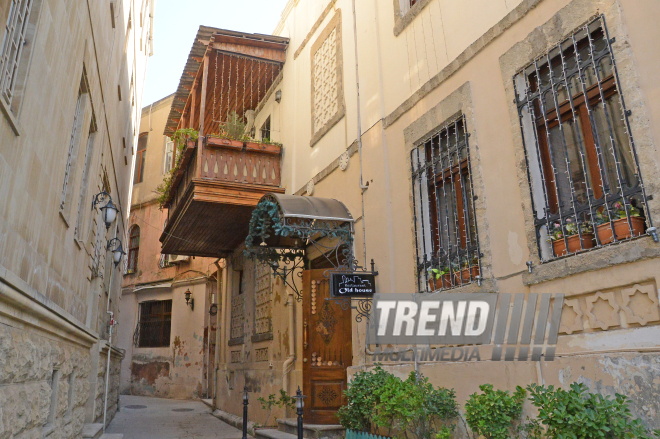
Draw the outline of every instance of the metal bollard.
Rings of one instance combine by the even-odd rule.
[[[295,398],[296,398],[296,404],[295,402],[297,417],[297,439],[303,439],[303,413],[304,403],[303,398],[306,398],[302,394],[300,387],[298,387]]]
[[[248,391],[247,386],[244,387],[243,404],[243,426],[242,439],[247,439],[248,417],[248,403],[249,405],[248,396]]]

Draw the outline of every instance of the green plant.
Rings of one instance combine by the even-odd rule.
[[[450,271],[448,266],[444,266],[441,268],[433,268],[429,270],[429,272],[436,280],[441,278],[441,277],[445,275],[450,274]]]
[[[593,225],[588,222],[577,223],[570,218],[568,218],[563,228],[560,222],[555,222],[550,225],[548,231],[548,241],[556,241],[564,238],[564,234],[568,237],[578,235],[578,231],[579,229],[582,235],[594,233]]]
[[[275,394],[270,394],[267,399],[259,396],[258,400],[261,404],[263,410],[268,410],[268,414],[266,419],[263,425],[268,425],[268,421],[271,415],[273,407],[278,406],[276,407],[282,408],[286,407],[292,409],[295,407],[295,398],[289,395],[282,389],[280,389],[280,395],[276,398]]]
[[[183,153],[185,149],[187,140],[197,141],[199,135],[197,131],[191,128],[184,128],[176,131],[172,137],[175,146],[174,151],[175,157],[174,159],[175,163],[169,172],[164,176],[163,181],[156,189],[156,193],[159,195],[157,199],[160,208],[162,209],[169,200],[169,196],[174,175],[179,169]]]
[[[628,400],[624,395],[616,394],[614,399],[599,394],[589,393],[584,385],[580,383],[572,383],[569,390],[532,384],[528,388],[533,405],[539,409],[537,421],[546,428],[545,436],[551,438],[563,438],[586,439],[605,438],[620,439],[650,438],[654,435],[649,433],[639,419],[633,419],[628,404]]]
[[[376,407],[380,402],[380,396],[376,390],[382,388],[391,375],[383,370],[379,365],[372,371],[359,371],[353,377],[344,393],[347,399],[347,405],[341,407],[337,414],[339,421],[345,428],[358,431],[374,432],[373,418],[375,414]]]
[[[500,439],[506,439],[513,435],[522,412],[522,406],[527,392],[518,385],[515,392],[511,395],[508,391],[494,390],[491,384],[480,385],[481,394],[473,393],[465,404],[466,420],[471,430],[478,435],[482,435],[487,438]]]
[[[244,140],[245,134],[245,129],[246,125],[241,116],[237,112],[233,111],[228,114],[226,123],[224,125],[223,130],[227,137],[231,138],[235,140]]]
[[[378,429],[391,437],[411,439],[444,439],[449,437],[455,426],[455,421],[458,417],[458,410],[453,389],[436,388],[424,377],[413,373],[404,381],[377,366],[373,372],[360,372],[354,376],[345,393],[349,404],[341,408],[338,414],[341,424],[348,429],[376,433]]]

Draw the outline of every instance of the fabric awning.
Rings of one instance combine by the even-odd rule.
[[[352,239],[354,219],[344,204],[335,199],[269,193],[262,198],[253,212],[250,224],[250,231],[246,241],[247,249],[261,247],[285,249],[303,249],[307,240],[321,237],[336,238],[347,241]]]

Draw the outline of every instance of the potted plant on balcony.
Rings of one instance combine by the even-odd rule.
[[[559,222],[555,222],[550,225],[549,232],[549,239],[552,243],[554,252],[556,257],[564,256],[568,253],[574,253],[586,249],[593,248],[594,233],[593,226],[589,223],[576,223],[573,219],[568,218],[563,228]]]
[[[449,266],[446,265],[440,268],[433,268],[429,270],[429,286],[431,291],[433,291],[451,286],[451,278]]]
[[[465,283],[470,282],[471,279],[475,279],[480,274],[479,267],[479,261],[477,256],[470,257],[465,255],[461,260],[461,267],[460,276],[458,272],[454,275],[461,281],[456,283]]]
[[[642,235],[645,230],[645,220],[641,216],[640,210],[633,206],[629,205],[627,214],[625,207],[621,202],[617,201],[613,206],[613,211],[610,223],[610,218],[603,214],[604,210],[598,211],[596,215],[597,232],[599,240],[601,244],[608,244],[614,241],[614,235],[617,240],[622,240]],[[630,218],[630,225],[628,222],[628,214]],[[612,232],[612,224],[614,227],[614,234]]]

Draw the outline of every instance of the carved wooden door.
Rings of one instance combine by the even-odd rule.
[[[304,294],[303,299],[303,392],[305,396],[304,421],[309,424],[338,424],[336,413],[345,401],[343,392],[346,388],[347,380],[346,368],[352,364],[352,346],[351,307],[345,310],[333,301],[325,299],[330,297],[329,279],[324,277],[324,269],[303,271]]]

